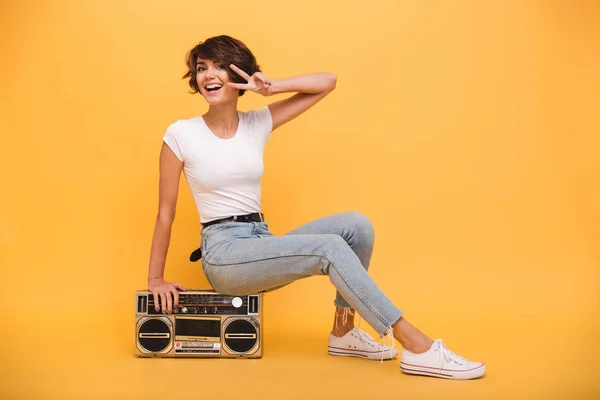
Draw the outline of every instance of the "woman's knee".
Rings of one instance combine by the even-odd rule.
[[[331,259],[336,259],[345,257],[349,254],[353,252],[350,246],[342,236],[335,234],[328,234],[324,236],[321,242],[321,250],[323,253],[321,257],[321,261],[327,263]]]
[[[354,239],[360,242],[367,243],[373,243],[375,236],[374,229],[373,225],[371,221],[367,216],[362,213],[358,212],[348,212],[347,216],[349,224],[353,229],[355,238]]]

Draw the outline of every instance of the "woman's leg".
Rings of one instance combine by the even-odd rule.
[[[269,233],[264,223],[227,223],[208,227],[203,232],[203,264],[208,279],[216,290],[224,293],[241,295],[273,289],[312,275],[327,275],[342,297],[382,336],[403,314],[381,291],[366,271],[359,258],[342,237],[336,234],[310,234],[296,235],[292,234],[276,237]]]
[[[372,223],[364,214],[357,212],[347,212],[327,216],[305,224],[285,234],[288,235],[319,234],[334,234],[342,237],[359,259],[364,269],[368,271],[373,251],[375,234]],[[393,326],[394,337],[406,348],[418,353],[428,350],[432,343],[431,339],[408,322],[405,318],[401,317]],[[343,336],[354,327],[354,310],[337,290],[334,303],[336,307],[332,332],[336,336]]]
[[[321,218],[303,225],[285,234],[288,235],[327,234],[333,234],[338,235],[344,239],[359,259],[364,269],[368,271],[373,251],[374,241],[374,231],[372,223],[366,216],[361,213],[355,212],[346,212],[332,215]],[[343,336],[348,332],[354,328],[354,317],[355,311],[337,290],[334,302],[336,307],[333,324],[332,333],[336,336]]]

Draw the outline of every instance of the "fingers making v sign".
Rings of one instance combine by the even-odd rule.
[[[233,64],[230,64],[230,68],[239,75],[247,81],[247,83],[236,83],[228,82],[227,85],[234,88],[239,89],[252,91],[260,94],[264,96],[267,96],[271,94],[271,82],[264,74],[260,72],[256,72],[251,76]]]

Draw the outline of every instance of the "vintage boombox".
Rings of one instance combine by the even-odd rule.
[[[147,291],[136,291],[136,326],[135,355],[141,357],[198,357],[261,358],[263,353],[261,325],[262,321],[262,293],[243,296],[224,295],[210,290],[188,290],[179,292],[179,305],[168,315],[156,310],[153,295]]]

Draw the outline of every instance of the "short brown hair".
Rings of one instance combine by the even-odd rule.
[[[196,79],[196,64],[198,58],[208,59],[214,62],[224,64],[227,71],[232,82],[237,83],[246,83],[246,80],[230,69],[229,65],[233,64],[251,76],[256,72],[261,72],[255,57],[245,44],[238,40],[226,35],[221,35],[207,39],[203,42],[201,42],[188,52],[186,59],[188,70],[182,79],[189,78],[189,85],[192,90],[191,94],[200,92]],[[239,89],[239,95],[242,96],[245,90]]]

